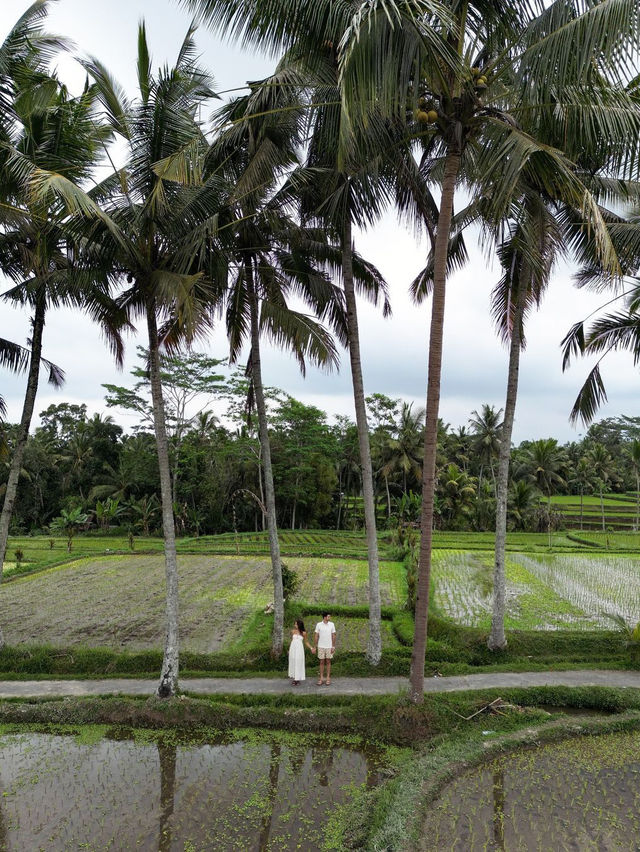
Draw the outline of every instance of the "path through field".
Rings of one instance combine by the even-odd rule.
[[[360,678],[335,676],[330,686],[318,687],[312,677],[294,688],[286,677],[272,678],[259,677],[242,679],[232,678],[182,678],[180,685],[183,691],[195,694],[312,694],[327,696],[334,694],[347,695],[398,694],[408,690],[408,679],[401,677],[372,677]],[[582,687],[591,686],[640,689],[640,671],[577,670],[554,672],[494,672],[457,676],[426,678],[424,686],[425,694],[487,689],[501,689],[552,686]],[[157,686],[157,679],[110,679],[102,680],[0,681],[0,699],[12,698],[78,696],[116,694],[153,695]]]

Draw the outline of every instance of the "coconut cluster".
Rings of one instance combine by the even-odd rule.
[[[435,123],[438,118],[438,114],[434,104],[430,102],[422,96],[418,101],[418,108],[414,114],[417,121],[421,123]]]
[[[471,68],[473,83],[474,88],[478,91],[483,91],[487,89],[487,77],[483,74],[482,69],[476,66]]]

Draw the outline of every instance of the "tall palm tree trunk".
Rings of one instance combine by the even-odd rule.
[[[343,282],[347,312],[347,327],[357,429],[358,433],[363,492],[365,525],[369,568],[369,634],[366,658],[371,665],[379,665],[382,653],[381,628],[381,608],[379,582],[379,562],[371,454],[366,409],[360,350],[358,321],[352,262],[352,223],[348,213],[345,217],[342,250],[342,262]]]
[[[491,630],[487,643],[490,650],[504,649],[508,646],[504,628],[506,589],[505,556],[506,546],[507,504],[509,471],[512,433],[517,399],[521,345],[521,334],[524,311],[525,289],[519,280],[516,296],[516,307],[511,336],[506,398],[499,453],[498,472],[496,483],[496,519],[495,556],[493,582],[493,604]]]
[[[2,578],[3,563],[5,559],[10,525],[17,493],[18,483],[25,449],[28,438],[37,393],[42,349],[42,339],[45,322],[46,303],[44,293],[37,297],[32,327],[30,363],[23,407],[18,434],[12,458],[0,521],[0,582]],[[2,638],[0,634],[0,648],[2,645]]]
[[[160,370],[159,345],[156,318],[156,301],[152,298],[147,306],[147,321],[149,341],[149,369],[157,452],[160,478],[162,515],[165,561],[166,591],[166,633],[162,669],[157,692],[158,697],[171,697],[176,693],[179,673],[178,592],[178,576],[175,529],[168,444]]]
[[[387,501],[387,516],[389,520],[391,517],[391,499],[389,485],[388,477],[385,475],[385,485]]]
[[[276,507],[266,407],[262,380],[258,312],[258,303],[251,265],[247,262],[247,289],[250,308],[251,326],[251,372],[258,417],[262,467],[264,475],[265,501],[267,512],[267,524],[272,568],[274,592],[274,620],[272,636],[272,655],[277,658],[283,651],[284,607],[281,558],[277,529]]]
[[[415,703],[422,703],[424,699],[424,674],[426,650],[432,539],[434,514],[436,460],[445,302],[447,257],[456,182],[461,162],[461,154],[458,149],[450,147],[447,153],[434,251],[434,273],[430,332],[422,488],[421,533],[415,612],[415,626],[410,675],[410,698]]]

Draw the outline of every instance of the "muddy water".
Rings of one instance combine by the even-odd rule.
[[[93,744],[84,744],[76,737],[36,733],[6,734],[0,740],[0,850],[56,852],[69,849],[108,850],[147,850],[151,852],[218,850],[285,850],[318,848],[327,818],[335,806],[347,800],[354,785],[377,784],[381,757],[347,747],[332,747],[307,737],[296,744],[265,740],[179,745],[163,740],[141,743],[128,739],[104,738]]]
[[[598,737],[584,737],[504,756],[480,769],[465,774],[446,787],[431,809],[424,826],[422,849],[444,851],[506,850],[523,851],[573,850],[580,852],[634,851],[640,849],[640,733],[615,734]]]

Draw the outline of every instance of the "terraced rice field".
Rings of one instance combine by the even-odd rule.
[[[348,738],[314,736],[238,730],[221,734],[199,727],[191,744],[184,732],[111,730],[96,727],[78,728],[68,734],[27,731],[0,733],[3,762],[3,794],[0,817],[0,848],[15,850],[178,850],[259,850],[278,852],[321,848],[326,820],[360,788],[376,786],[402,754],[398,751],[353,744]]]
[[[597,737],[581,737],[558,744],[544,745],[518,753],[502,756],[485,766],[466,772],[446,787],[431,808],[425,821],[420,850],[478,852],[489,849],[516,850],[582,850],[592,852],[603,850],[633,850],[638,848],[640,795],[637,780],[640,773],[640,735],[636,731]]]
[[[163,647],[165,610],[164,561],[160,554],[84,558],[0,586],[0,619],[7,644],[46,643],[58,646],[84,646],[136,650]],[[214,652],[229,646],[240,639],[251,617],[272,600],[270,563],[265,558],[241,556],[181,555],[179,559],[181,641],[184,649],[196,652]],[[368,603],[367,564],[360,560],[289,559],[286,563],[298,573],[301,580],[298,599],[321,604],[364,604]],[[400,604],[406,595],[402,566],[395,563],[381,563],[381,596],[384,604]],[[355,618],[348,628],[344,628],[340,646],[341,650],[360,650],[366,647],[366,622]],[[388,629],[386,636],[388,644],[394,641]]]
[[[640,560],[631,556],[560,554],[549,555],[533,554],[509,554],[506,563],[507,585],[507,627],[525,629],[590,629],[613,626],[604,613],[617,613],[634,625],[640,621]],[[493,555],[460,551],[439,551],[434,554],[434,603],[439,610],[460,623],[470,626],[486,627],[490,625]]]

